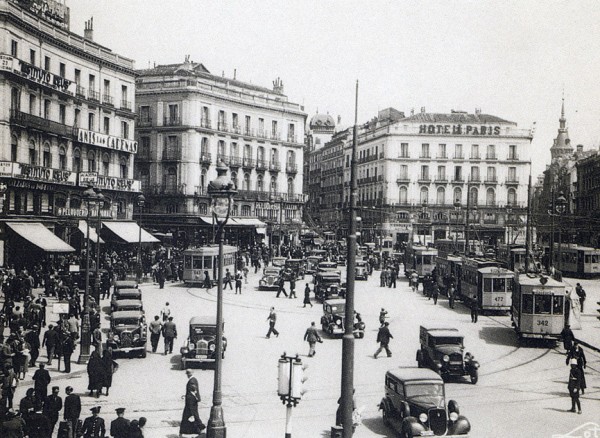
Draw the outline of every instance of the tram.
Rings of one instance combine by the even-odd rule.
[[[462,273],[462,267],[463,259],[461,256],[451,255],[444,255],[440,253],[436,258],[436,269],[438,281],[438,285],[440,285],[440,292],[445,295],[447,295],[447,290],[449,285],[453,280],[457,282],[456,286],[458,291],[460,288],[460,280]]]
[[[558,245],[554,246],[553,256],[554,260],[553,266],[560,267],[561,272],[565,276],[580,278],[586,278],[600,275],[600,249],[569,244],[562,244],[559,252]],[[544,248],[546,255],[549,251],[549,246]],[[560,262],[559,259],[559,254],[560,252]]]
[[[392,258],[391,257],[394,250],[393,247],[393,239],[389,237],[387,237],[381,240],[381,253],[383,258],[386,259]]]
[[[520,339],[529,338],[552,339],[559,339],[565,325],[567,308],[566,303],[566,292],[564,283],[560,282],[548,277],[532,274],[522,274],[516,277],[512,300],[512,322],[516,332]]]
[[[183,275],[184,284],[201,284],[204,280],[204,271],[208,271],[211,279],[214,282],[218,277],[218,271],[219,249],[218,245],[211,245],[202,247],[187,249],[183,251],[184,266]],[[237,248],[233,246],[225,245],[223,247],[224,264],[223,273],[228,269],[234,277],[236,271],[235,266]]]
[[[436,258],[438,255],[438,249],[418,245],[413,245],[407,247],[404,253],[404,260],[405,274],[408,278],[414,269],[417,273],[420,281],[426,276],[431,274],[435,266]]]
[[[465,246],[465,240],[443,239],[435,239],[434,246],[442,256],[452,254],[464,254]]]
[[[500,265],[510,270],[517,272],[525,272],[526,252],[525,246],[519,245],[499,244],[497,251],[497,260],[502,264]]]
[[[465,303],[470,304],[476,301],[482,311],[507,311],[511,310],[513,285],[514,279],[514,272],[499,266],[498,262],[489,260],[468,258],[464,260],[461,269],[460,297]]]

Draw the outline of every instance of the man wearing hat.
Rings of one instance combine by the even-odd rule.
[[[574,358],[570,360],[570,369],[568,385],[568,389],[572,404],[570,412],[576,412],[576,406],[577,408],[577,413],[580,414],[582,413],[580,401],[579,396],[581,388],[581,370],[579,369],[577,359]]]
[[[73,389],[71,386],[67,386],[65,390],[67,395],[64,402],[64,407],[63,416],[64,420],[71,424],[71,430],[75,431],[81,412],[81,400],[78,394],[73,394]]]
[[[53,431],[55,426],[58,421],[59,417],[59,413],[63,407],[63,401],[59,394],[59,386],[53,386],[51,395],[47,397],[44,403],[44,413],[50,421],[52,428],[51,430]]]
[[[0,437],[20,437],[24,436],[24,431],[26,427],[24,420],[11,408],[7,412],[4,421],[0,425]]]
[[[106,432],[104,419],[98,416],[100,410],[100,406],[97,406],[90,409],[92,416],[86,418],[83,423],[82,432],[84,438],[101,438],[105,437]]]
[[[34,388],[36,396],[42,402],[46,399],[47,395],[47,388],[51,380],[49,372],[45,370],[45,366],[44,362],[39,364],[39,369],[35,371],[33,376],[34,384]]]
[[[117,418],[111,422],[110,431],[110,435],[115,438],[128,438],[128,435],[130,427],[130,421],[124,418],[125,408],[116,408]]]
[[[29,438],[50,438],[52,435],[52,431],[53,431],[51,422],[47,416],[43,412],[42,403],[38,400],[37,400],[34,408],[35,412],[29,416],[26,425],[28,432]]]

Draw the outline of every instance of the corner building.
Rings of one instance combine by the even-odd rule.
[[[306,115],[300,105],[290,102],[283,92],[283,84],[278,78],[270,89],[211,74],[201,63],[192,62],[187,57],[184,63],[158,66],[138,72],[136,95],[139,118],[136,135],[140,146],[136,159],[136,172],[147,200],[143,223],[175,236],[182,245],[210,241],[212,233],[211,202],[207,192],[208,183],[217,176],[216,165],[220,160],[230,167],[229,174],[237,189],[231,217],[224,236],[229,242],[244,245],[260,241],[276,243],[287,242],[297,237],[301,226],[304,197],[302,192],[304,131]]]
[[[84,37],[69,31],[69,10],[64,3],[51,0],[0,0],[0,91],[4,104],[0,110],[0,169],[2,209],[2,224],[0,240],[5,243],[4,254],[9,260],[17,254],[21,238],[39,249],[40,240],[33,242],[34,228],[19,237],[7,222],[24,221],[29,225],[42,224],[63,240],[73,244],[81,240],[80,220],[87,218],[88,210],[81,193],[90,185],[101,189],[106,199],[99,212],[104,220],[127,220],[132,218],[133,200],[139,191],[139,182],[133,179],[133,157],[137,150],[137,143],[134,139],[135,74],[133,61],[93,41],[93,22],[87,22]],[[95,218],[98,212],[95,208],[90,214]],[[52,252],[60,248],[46,248]]]

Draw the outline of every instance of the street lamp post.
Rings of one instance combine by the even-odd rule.
[[[560,191],[559,196],[556,200],[556,212],[560,217],[565,213],[567,206],[567,201],[562,191],[561,193]],[[561,254],[562,246],[562,220],[559,220],[558,227],[559,225],[559,234],[558,239],[559,237],[558,248],[558,270],[561,271],[562,269],[562,258]]]
[[[455,242],[454,246],[455,250],[458,250],[458,230],[459,226],[460,212],[462,207],[461,203],[459,199],[456,199],[453,205],[455,210],[457,223],[456,221],[455,236]]]
[[[96,260],[94,297],[95,297],[97,303],[99,303],[101,278],[100,277],[100,240],[101,218],[101,209],[103,205],[105,198],[99,189],[97,189],[96,198],[97,196],[97,211],[96,246]]]
[[[233,183],[227,175],[228,168],[220,159],[216,166],[217,178],[208,184],[208,193],[212,199],[212,209],[213,217],[218,226],[216,235],[216,239],[219,248],[218,255],[217,304],[217,324],[215,346],[215,365],[213,395],[213,402],[208,423],[207,438],[226,438],[226,427],[223,415],[221,385],[223,342],[223,271],[224,267],[223,244],[223,231],[230,215],[233,197],[236,193]]]
[[[549,248],[549,259],[547,268],[549,272],[554,265],[554,217],[555,203],[554,188],[551,191],[551,201],[548,205],[547,212],[551,219],[550,229]]]
[[[89,361],[91,341],[89,311],[89,280],[90,258],[90,228],[89,224],[90,220],[91,207],[95,202],[97,198],[96,193],[92,187],[90,187],[83,192],[83,199],[87,202],[86,239],[86,265],[85,278],[84,301],[81,330],[81,334],[80,355],[78,359],[78,364],[85,364]]]
[[[506,207],[506,219],[505,224],[507,231],[507,243],[509,246],[509,248],[512,243],[511,234],[511,232],[512,225],[511,224],[512,206],[510,202],[509,202]]]
[[[140,194],[137,198],[137,204],[139,208],[139,230],[138,243],[137,266],[137,282],[140,283],[142,279],[143,274],[142,253],[142,223],[143,207],[145,203],[145,198],[143,194]]]

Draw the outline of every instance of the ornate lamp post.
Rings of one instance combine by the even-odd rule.
[[[556,204],[555,208],[557,215],[561,216],[565,213],[567,206],[567,201],[562,191],[561,193],[560,191],[559,196],[556,200]],[[562,258],[561,254],[562,244],[562,222],[563,221],[559,220],[559,227],[558,258],[558,268],[560,272],[562,269]]]
[[[137,280],[139,284],[142,279],[143,274],[142,253],[142,243],[141,239],[142,235],[142,223],[143,207],[145,203],[145,198],[143,194],[140,194],[137,198],[137,204],[139,208],[139,230],[138,243],[137,266]]]
[[[89,224],[90,220],[91,206],[95,204],[97,197],[96,193],[92,187],[90,187],[84,191],[82,196],[84,201],[87,203],[87,213],[86,252],[86,265],[85,278],[84,301],[81,330],[81,334],[80,355],[78,359],[78,364],[85,364],[88,362],[90,355],[91,336],[90,331],[89,306],[89,281],[90,259],[90,228]]]
[[[217,287],[217,320],[213,398],[213,402],[208,423],[207,438],[226,438],[226,427],[223,415],[222,404],[221,379],[222,368],[223,308],[223,267],[224,263],[223,250],[223,230],[229,218],[233,201],[233,196],[237,193],[232,182],[227,175],[228,168],[220,159],[216,168],[218,177],[208,185],[208,193],[212,199],[212,212],[214,219],[218,226],[216,236],[216,240],[219,246],[219,257]]]

